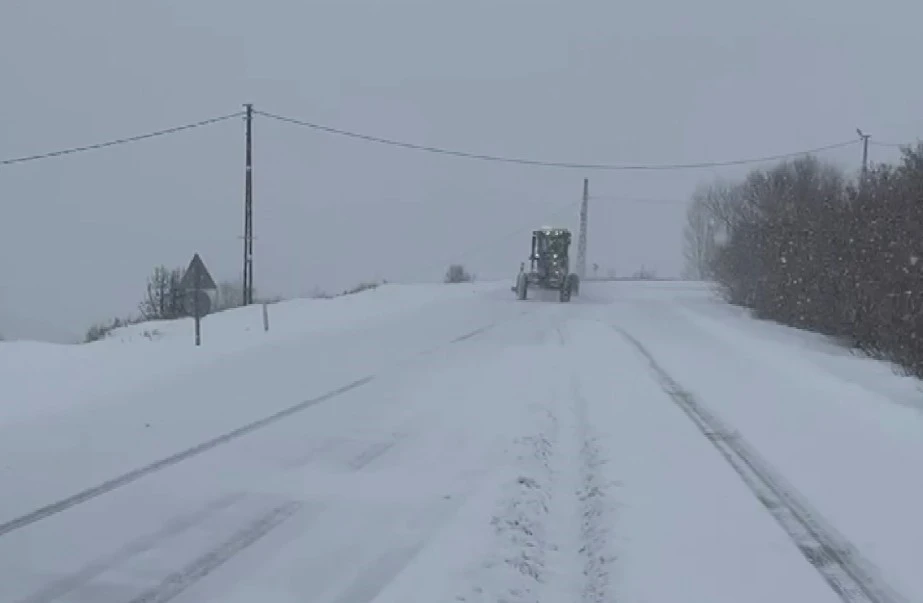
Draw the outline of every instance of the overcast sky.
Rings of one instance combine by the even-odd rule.
[[[243,0],[7,0],[0,5],[0,159],[104,141],[238,111],[246,101],[262,110],[383,137],[483,153],[558,161],[605,163],[679,163],[734,159],[797,151],[853,138],[858,125],[883,142],[914,141],[923,131],[923,81],[919,76],[919,31],[923,2],[870,2],[847,0],[748,2],[729,0],[618,2],[611,0],[373,1]],[[255,284],[261,293],[291,296],[340,289],[366,279],[440,280],[449,262],[460,261],[480,277],[511,279],[528,252],[530,229],[548,222],[576,228],[582,178],[590,177],[591,203],[588,261],[624,274],[645,266],[667,276],[680,273],[684,202],[698,182],[742,173],[742,168],[664,172],[595,172],[492,164],[375,145],[257,118],[254,125]],[[91,322],[134,313],[154,265],[184,266],[198,250],[216,278],[239,278],[242,253],[243,122],[235,120],[154,140],[0,168],[0,331],[8,336],[60,339],[79,338]],[[859,146],[822,155],[853,170],[859,167]],[[875,146],[872,160],[894,159],[896,150]]]

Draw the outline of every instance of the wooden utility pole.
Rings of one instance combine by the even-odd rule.
[[[252,303],[253,279],[253,244],[252,209],[252,126],[253,104],[245,104],[246,112],[246,147],[245,170],[245,193],[244,226],[243,291],[243,305],[248,305]]]

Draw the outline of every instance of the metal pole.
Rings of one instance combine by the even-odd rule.
[[[194,298],[194,310],[195,332],[195,345],[200,346],[201,342],[200,319],[201,313],[200,302],[201,282],[201,271],[196,270],[194,292],[193,290]]]
[[[249,305],[252,301],[252,284],[253,280],[252,269],[252,242],[253,238],[252,225],[252,124],[253,108],[252,104],[245,104],[246,112],[246,147],[245,170],[245,200],[244,241],[243,288],[243,305]]]

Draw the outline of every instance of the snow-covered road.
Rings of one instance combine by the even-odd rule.
[[[923,600],[923,579],[916,570],[923,555],[923,486],[913,475],[923,462],[923,426],[915,382],[882,372],[881,364],[851,357],[819,338],[753,321],[710,299],[701,284],[588,282],[573,303],[515,302],[506,283],[447,287],[395,286],[342,299],[274,308],[274,331],[261,333],[255,307],[207,317],[204,348],[191,351],[187,333],[118,338],[55,353],[43,374],[41,346],[27,345],[31,369],[0,376],[0,602],[209,602],[430,603],[438,601],[810,602]],[[55,389],[56,372],[93,366],[94,381],[71,377]],[[103,381],[106,363],[127,375],[117,387]],[[702,424],[690,406],[723,424]],[[19,344],[4,344],[0,358],[13,357]],[[45,383],[27,387],[37,374]]]

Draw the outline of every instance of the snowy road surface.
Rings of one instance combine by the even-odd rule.
[[[192,348],[187,323],[131,327],[113,339],[77,348],[16,343],[0,345],[0,601],[14,603],[230,602],[407,603],[515,601],[750,602],[923,601],[923,523],[917,518],[923,505],[923,428],[916,381],[891,375],[881,363],[854,357],[818,337],[755,321],[712,299],[701,284],[589,282],[571,304],[514,300],[507,283],[451,286],[391,286],[342,299],[281,304],[271,309],[273,329],[263,334],[257,307],[235,310],[204,320],[204,347]]]

